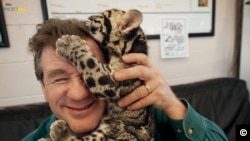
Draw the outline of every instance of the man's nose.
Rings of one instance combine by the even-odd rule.
[[[84,83],[82,80],[78,79],[76,80],[72,80],[70,85],[69,88],[67,95],[68,97],[69,98],[76,101],[82,100],[90,95],[90,92],[88,88]]]

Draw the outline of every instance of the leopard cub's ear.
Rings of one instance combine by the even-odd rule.
[[[130,31],[131,31],[135,28],[139,27],[143,19],[142,13],[140,11],[133,9],[132,9],[128,11],[123,15],[120,26],[119,27],[120,30],[123,35],[125,34],[126,35],[130,33]]]

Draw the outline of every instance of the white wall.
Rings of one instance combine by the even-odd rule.
[[[248,90],[250,87],[250,63],[249,59],[250,47],[250,39],[249,41],[250,33],[250,5],[245,5],[244,3],[243,17],[242,37],[241,57],[240,66],[240,78],[246,80],[248,86]],[[247,2],[249,0],[244,0],[245,2],[243,3]]]
[[[235,20],[235,4],[238,0],[216,0],[215,36],[209,37],[190,38],[189,43],[190,54],[188,58],[176,59],[160,59],[160,40],[150,40],[149,43],[150,46],[149,55],[152,64],[159,69],[163,76],[170,85],[174,85],[179,84],[197,81],[213,78],[224,77],[232,77],[233,52],[234,48]],[[0,107],[13,105],[33,103],[36,102],[43,102],[43,97],[40,88],[39,83],[36,81],[33,69],[33,57],[26,52],[28,38],[32,36],[35,30],[35,24],[42,22],[42,15],[39,0],[25,0],[30,2],[27,6],[26,4],[27,12],[32,13],[26,15],[19,11],[19,15],[24,19],[16,19],[13,13],[7,12],[5,11],[8,34],[10,42],[10,48],[0,48]],[[21,2],[25,2],[22,0],[3,0],[3,1]],[[24,21],[16,24],[18,21]]]
[[[221,77],[232,77],[232,69],[233,59],[235,28],[234,30],[235,22],[235,4],[237,0],[216,0],[216,6],[215,29],[215,36],[211,37],[207,37],[189,38],[189,54],[190,52],[189,58],[181,59],[160,59],[159,40],[149,42],[151,47],[150,52],[150,58],[152,62],[162,73],[167,81],[172,85],[183,83],[191,82],[201,80],[212,78]]]

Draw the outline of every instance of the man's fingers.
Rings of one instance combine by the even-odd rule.
[[[145,54],[139,53],[130,53],[125,55],[122,57],[122,58],[125,63],[137,63],[137,64],[149,67],[151,67],[150,61],[149,61],[147,56]]]

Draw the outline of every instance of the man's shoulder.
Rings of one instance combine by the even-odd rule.
[[[52,115],[48,117],[44,120],[42,122],[37,129],[32,132],[22,139],[21,141],[32,141],[39,140],[41,138],[45,138],[49,137],[50,127],[51,124],[56,120],[58,119],[53,115]]]

